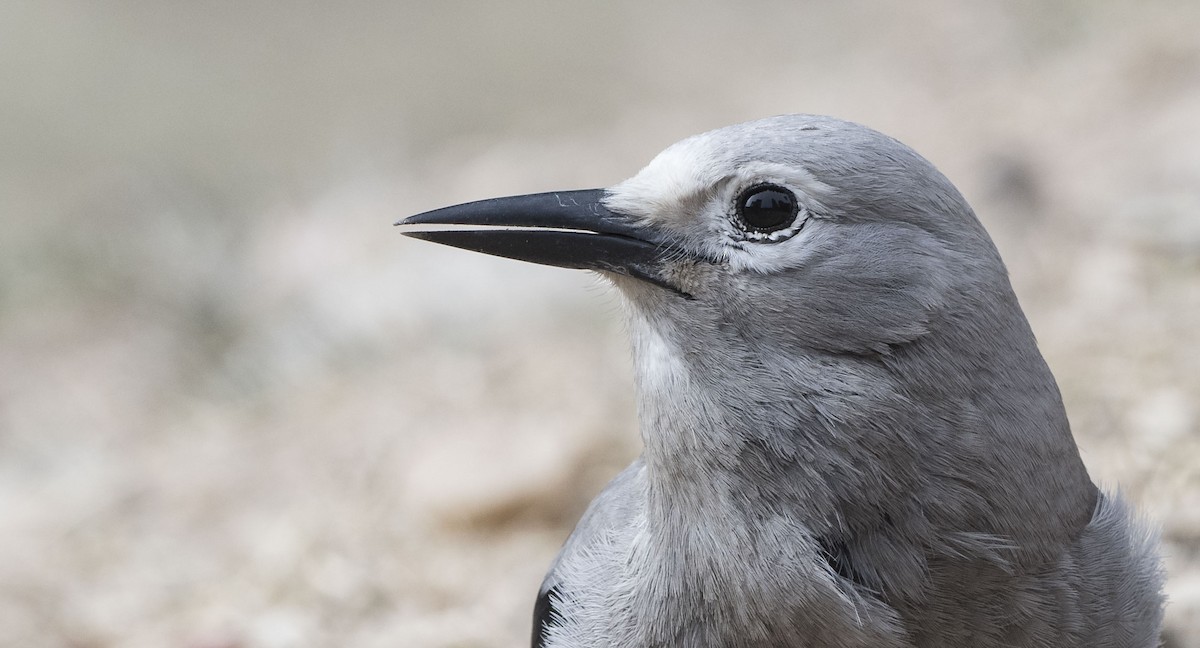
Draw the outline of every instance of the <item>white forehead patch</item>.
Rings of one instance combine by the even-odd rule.
[[[721,176],[710,150],[710,135],[706,133],[680,141],[661,152],[634,176],[610,188],[604,202],[609,209],[647,220],[662,223],[662,219],[687,211],[686,207],[701,204]]]
[[[776,183],[790,188],[813,201],[809,208],[819,209],[823,199],[831,196],[832,188],[817,179],[805,168],[766,160],[734,159],[726,149],[716,147],[721,141],[719,130],[687,138],[665,149],[634,176],[609,188],[604,202],[610,209],[664,225],[682,225],[681,218],[692,214],[723,189],[732,188],[735,192],[754,183]]]
[[[666,149],[634,176],[610,188],[604,200],[609,209],[635,217],[644,223],[670,235],[681,245],[710,258],[727,260],[733,269],[771,272],[795,265],[802,260],[803,251],[788,239],[801,234],[807,221],[827,216],[835,190],[798,163],[782,163],[788,156],[785,151],[768,149],[761,160],[733,155],[729,138],[716,131],[688,138]],[[792,226],[766,234],[756,233],[739,223],[735,204],[744,190],[763,183],[787,188],[799,202],[799,217]]]

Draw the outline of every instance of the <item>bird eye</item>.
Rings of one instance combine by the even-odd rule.
[[[777,231],[792,224],[798,213],[798,202],[792,192],[778,185],[764,184],[748,188],[739,195],[736,206],[738,216],[748,230],[763,233]]]

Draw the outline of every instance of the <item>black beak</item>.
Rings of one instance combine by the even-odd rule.
[[[629,216],[609,210],[602,204],[603,188],[526,195],[489,199],[438,209],[409,217],[395,224],[405,228],[404,235],[483,253],[553,266],[604,271],[627,275],[682,293],[662,277],[662,263],[668,256],[679,257],[681,253],[657,238],[652,231],[639,225]]]

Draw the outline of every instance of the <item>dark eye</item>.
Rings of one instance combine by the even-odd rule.
[[[798,203],[793,193],[780,186],[765,184],[751,187],[745,190],[739,195],[736,205],[738,215],[749,231],[770,232],[782,229],[792,224],[798,213]]]

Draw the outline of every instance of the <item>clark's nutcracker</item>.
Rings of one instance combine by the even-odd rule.
[[[902,143],[862,126],[826,117],[791,114],[694,135],[666,149],[637,175],[608,189],[568,191],[485,200],[428,212],[401,221],[410,236],[508,258],[600,272],[617,286],[628,305],[644,452],[593,503],[553,564],[535,604],[534,647],[601,647],[1152,647],[1159,642],[1163,600],[1156,538],[1118,496],[1097,490],[1080,459],[1056,384],[1035,343],[996,249],[963,197],[931,164]]]

